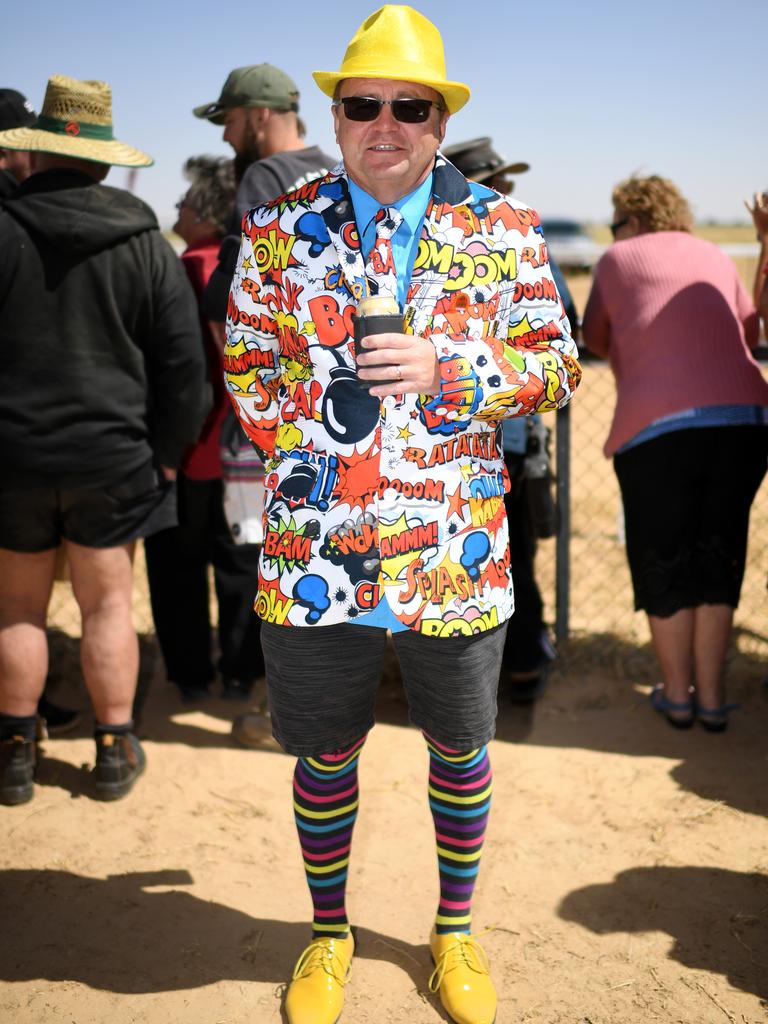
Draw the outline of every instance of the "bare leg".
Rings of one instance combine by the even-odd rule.
[[[717,709],[725,703],[725,691],[723,677],[723,671],[731,635],[734,609],[727,605],[700,605],[695,609],[694,630],[694,650],[695,682],[697,702],[704,709]]]
[[[22,553],[0,548],[0,713],[20,717],[35,716],[39,699],[43,691],[48,668],[48,647],[45,629],[47,609],[54,580],[56,548],[34,553]]]
[[[109,725],[124,724],[130,720],[137,683],[139,662],[138,641],[132,618],[132,568],[133,544],[102,549],[84,547],[66,540],[67,552],[71,570],[73,591],[82,614],[81,664],[86,685],[90,695],[97,721]]]
[[[694,630],[694,609],[683,608],[669,617],[648,616],[655,651],[660,667],[666,697],[672,702],[683,703],[690,699],[689,689],[692,683]]]

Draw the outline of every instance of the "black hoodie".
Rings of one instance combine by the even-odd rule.
[[[207,408],[204,352],[195,297],[179,259],[159,232],[154,213],[142,202],[123,190],[106,187],[77,171],[58,169],[32,175],[0,207],[0,480],[63,486],[98,486],[130,472],[153,457],[158,465],[178,466],[186,446],[196,440]]]

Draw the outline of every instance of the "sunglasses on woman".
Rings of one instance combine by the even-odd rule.
[[[407,98],[388,100],[383,100],[371,97],[359,96],[350,96],[334,101],[333,106],[343,106],[345,115],[348,120],[359,122],[371,122],[377,119],[384,105],[390,105],[393,116],[398,122],[410,124],[425,122],[432,107],[442,110],[441,105],[430,100],[418,98]]]

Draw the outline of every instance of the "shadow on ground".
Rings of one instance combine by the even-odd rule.
[[[200,987],[224,980],[282,984],[289,978],[296,958],[310,938],[308,925],[255,917],[219,903],[197,897],[179,888],[195,881],[184,868],[114,875],[99,879],[56,870],[11,870],[0,872],[2,920],[13,923],[13,936],[0,947],[0,981],[16,982],[40,979],[78,982],[95,989],[120,993],[155,993]],[[410,944],[398,938],[358,928],[356,957],[389,962],[406,971],[418,991],[426,993],[431,967],[428,946]]]
[[[656,931],[668,934],[674,941],[669,956],[688,968],[724,976],[733,987],[768,1001],[768,874],[742,873],[718,868],[661,866],[636,868],[619,873],[611,883],[593,885],[571,892],[561,903],[558,912],[562,918],[602,935],[614,932],[638,933]]]
[[[650,707],[648,693],[658,678],[656,662],[649,646],[639,647],[612,636],[594,635],[570,643],[551,673],[545,698],[527,707],[510,706],[501,687],[497,739],[554,748],[569,747],[640,757],[659,757],[671,760],[670,774],[681,787],[705,799],[726,804],[741,811],[768,816],[768,791],[765,784],[765,736],[768,725],[768,689],[763,683],[768,667],[754,654],[732,650],[728,667],[728,697],[739,704],[726,733],[712,735],[698,725],[688,731],[674,729]]]

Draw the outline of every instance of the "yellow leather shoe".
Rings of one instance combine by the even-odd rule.
[[[430,938],[430,947],[435,967],[429,981],[430,991],[439,993],[443,1007],[456,1024],[493,1024],[496,1016],[497,996],[489,974],[489,966],[486,954],[479,944],[470,934],[458,932],[438,935],[433,928]]]
[[[313,940],[298,959],[287,994],[285,1006],[289,1024],[336,1024],[343,1008],[344,988],[351,976],[351,963],[354,951],[354,940],[351,932],[346,938],[322,937]]]

